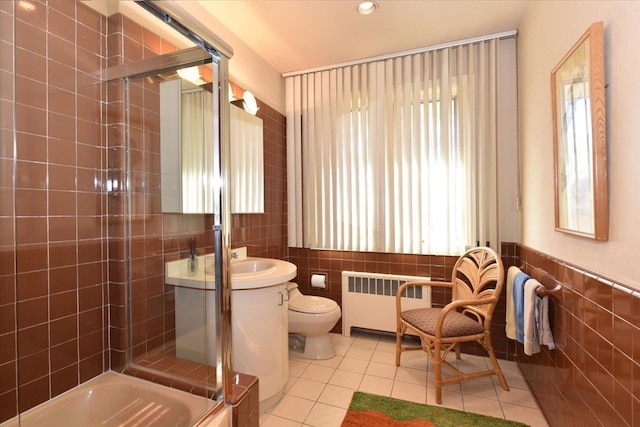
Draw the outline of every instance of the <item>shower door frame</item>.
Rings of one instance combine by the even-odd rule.
[[[214,66],[214,76],[218,78],[213,83],[213,104],[218,110],[218,115],[214,114],[213,131],[213,179],[215,183],[213,194],[213,225],[216,291],[215,298],[216,327],[215,333],[217,354],[216,373],[216,401],[228,402],[231,391],[231,324],[230,301],[231,296],[229,271],[228,267],[230,242],[229,226],[231,217],[229,192],[225,191],[229,167],[229,104],[223,101],[228,98],[228,59],[224,56],[198,46],[103,70],[103,81],[121,80],[125,82],[125,92],[128,87],[128,81],[178,69],[210,63]],[[127,366],[132,365],[130,326],[131,328],[130,298],[127,298]],[[130,225],[131,215],[129,199],[131,192],[127,189],[127,216],[125,236],[130,243]],[[126,279],[129,289],[131,285],[131,271],[127,262]],[[127,117],[127,146],[129,146],[129,121]],[[129,247],[127,243],[125,258],[129,259]],[[127,155],[126,174],[130,171]],[[125,93],[125,101],[128,110],[128,100]]]

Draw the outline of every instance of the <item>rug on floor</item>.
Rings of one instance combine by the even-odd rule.
[[[352,399],[347,413],[342,423],[342,427],[432,427],[522,427],[527,425],[521,423],[483,415],[446,408],[428,405],[360,392],[355,392]]]

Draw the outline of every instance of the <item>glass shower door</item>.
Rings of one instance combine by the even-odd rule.
[[[128,73],[120,77],[124,102],[125,144],[121,151],[124,167],[121,174],[124,204],[122,220],[126,277],[127,349],[123,372],[209,398],[202,408],[202,414],[224,400],[223,394],[221,329],[222,275],[222,247],[216,223],[220,221],[221,132],[220,127],[219,63],[216,57],[198,48],[191,48],[128,65],[124,68],[110,70],[110,77]]]

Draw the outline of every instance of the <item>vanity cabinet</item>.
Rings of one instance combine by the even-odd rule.
[[[289,377],[288,352],[288,296],[287,283],[282,283],[271,286],[253,289],[238,289],[232,290],[231,303],[232,311],[232,352],[233,370],[259,377],[259,390],[260,412],[268,411],[277,404],[284,394],[284,387]]]

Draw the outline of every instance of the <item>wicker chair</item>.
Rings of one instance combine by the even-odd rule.
[[[453,269],[451,282],[407,282],[400,287],[396,295],[397,325],[396,350],[396,366],[400,364],[401,352],[411,350],[424,350],[434,363],[436,396],[436,402],[441,403],[441,386],[445,384],[484,376],[497,375],[503,388],[510,390],[498,363],[491,344],[490,326],[493,313],[504,284],[504,270],[500,256],[490,248],[479,247],[469,250],[458,259]],[[452,301],[443,308],[422,308],[403,311],[401,296],[406,289],[413,286],[447,287],[452,289]],[[462,372],[444,359],[451,350],[455,350],[456,358],[460,359],[460,342],[479,342],[488,352],[493,368],[485,371],[469,373]],[[403,346],[402,340],[406,331],[420,337],[421,346]],[[453,371],[454,375],[443,378],[441,369],[443,365]]]

